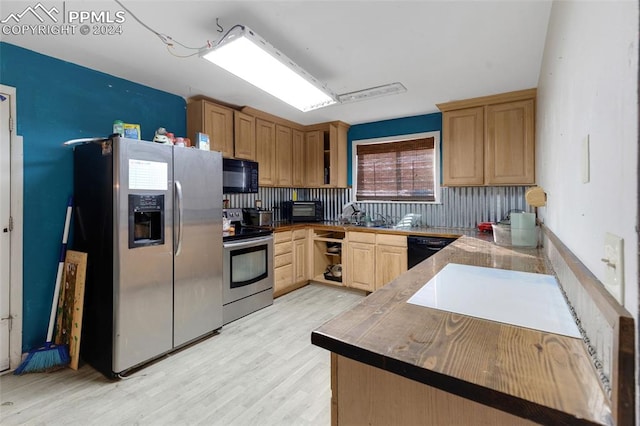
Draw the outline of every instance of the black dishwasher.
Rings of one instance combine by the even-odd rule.
[[[456,240],[456,238],[443,237],[421,236],[412,235],[407,237],[408,268],[410,269]]]

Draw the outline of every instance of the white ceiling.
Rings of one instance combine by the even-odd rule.
[[[535,87],[538,79],[551,5],[550,0],[402,1],[157,1],[121,0],[124,5],[149,27],[187,46],[200,47],[221,37],[216,25],[217,18],[225,31],[237,23],[248,26],[338,94],[355,91],[398,81],[408,88],[406,93],[328,107],[304,114],[196,56],[181,59],[173,55],[189,55],[197,52],[176,46],[169,52],[165,44],[126,12],[121,35],[1,35],[1,40],[54,57],[184,97],[204,95],[238,106],[247,105],[302,124],[339,120],[352,124],[425,114],[437,111],[436,103]],[[109,11],[113,13],[123,9],[114,1],[42,1],[46,8],[55,6],[68,17],[69,11]],[[34,1],[3,1],[0,11],[1,19],[38,3]],[[21,23],[34,18],[25,15]]]

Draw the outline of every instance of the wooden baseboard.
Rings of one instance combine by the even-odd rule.
[[[289,293],[293,291],[303,287],[309,284],[309,281],[301,281],[303,282],[296,283],[288,287],[277,290],[274,291],[274,298],[276,298]]]

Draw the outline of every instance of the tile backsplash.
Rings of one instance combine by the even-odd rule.
[[[374,219],[381,217],[394,222],[409,213],[421,214],[421,224],[437,227],[472,228],[480,222],[487,221],[498,222],[511,210],[534,211],[526,204],[525,193],[528,187],[510,186],[506,187],[443,187],[440,204],[412,203],[381,203],[357,202],[358,207]],[[280,209],[281,202],[291,200],[295,190],[298,200],[323,200],[326,220],[338,220],[344,204],[352,200],[352,188],[261,188],[257,194],[224,194],[224,198],[229,200],[230,207],[253,207],[256,200],[261,200],[262,208],[273,209],[275,222],[282,221]]]

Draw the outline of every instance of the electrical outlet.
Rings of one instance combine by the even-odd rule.
[[[624,302],[624,266],[623,239],[613,234],[607,232],[605,235],[604,252],[604,257],[601,259],[605,264],[604,286],[616,299],[622,306]]]

